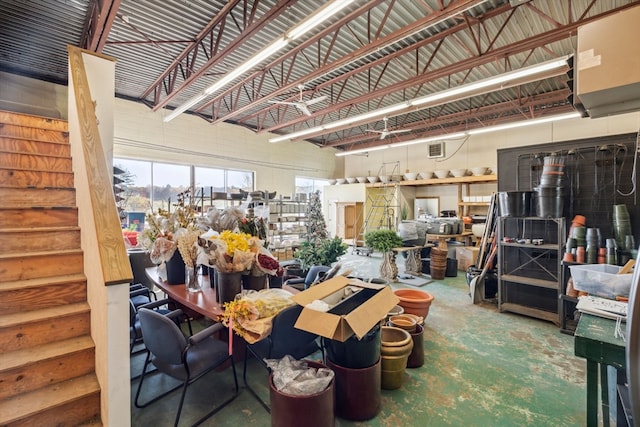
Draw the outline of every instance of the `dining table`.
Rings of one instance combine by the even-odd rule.
[[[211,285],[208,276],[204,275],[199,278],[201,281],[201,290],[194,292],[187,290],[185,284],[170,284],[164,279],[160,277],[157,267],[149,267],[145,269],[145,273],[150,280],[160,289],[165,293],[168,298],[176,303],[183,308],[196,313],[213,320],[219,321],[224,311],[217,299],[216,290]]]

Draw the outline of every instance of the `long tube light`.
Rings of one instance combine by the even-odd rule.
[[[568,55],[564,57],[532,66],[508,72],[472,83],[455,88],[442,91],[435,94],[414,99],[409,103],[413,106],[417,106],[451,97],[456,97],[474,92],[482,89],[535,75],[542,74],[546,72],[567,66]]]
[[[343,151],[335,153],[335,156],[339,157],[390,148],[395,148],[404,146],[450,139],[456,139],[467,136],[522,127],[581,117],[580,112],[572,112],[558,115],[510,123],[480,128],[467,131],[425,138],[421,138],[392,144],[387,144],[370,148],[366,148],[349,151]]]
[[[379,145],[381,146],[377,146],[369,148],[358,149],[346,152],[339,152],[334,155],[338,157],[345,156],[355,154],[363,153],[367,153],[373,151],[377,151],[386,149],[390,147],[389,145]]]
[[[396,104],[344,119],[300,131],[271,138],[269,142],[274,143],[294,139],[358,122],[381,117],[388,116],[392,113],[413,107],[422,107],[415,110],[433,107],[433,103],[439,101],[454,102],[464,98],[470,94],[479,95],[478,91],[495,86],[501,85],[529,77],[541,75],[566,66],[569,56],[560,58],[501,74],[496,76],[443,91]],[[495,91],[503,87],[495,87]]]
[[[336,0],[327,4],[290,29],[282,36],[263,49],[220,79],[189,100],[179,106],[162,119],[164,122],[168,122],[222,88],[229,83],[252,68],[256,66],[286,46],[291,40],[295,40],[313,29],[349,5],[356,0]]]
[[[573,112],[564,114],[517,122],[474,129],[466,132],[469,135],[473,135],[497,131],[510,129],[527,126],[546,123],[556,121],[568,119],[581,117],[581,114],[578,112]]]

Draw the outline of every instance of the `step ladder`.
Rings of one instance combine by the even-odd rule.
[[[361,213],[364,217],[362,221],[362,226],[356,235],[353,242],[352,252],[361,255],[369,255],[374,251],[367,247],[364,240],[364,237],[367,231],[379,229],[396,229],[397,215],[399,212],[399,205],[396,192],[396,183],[391,177],[400,177],[400,167],[399,162],[394,162],[391,172],[389,174],[390,163],[383,163],[378,172],[378,176],[387,176],[386,180],[375,187],[367,187],[367,197],[364,208]]]

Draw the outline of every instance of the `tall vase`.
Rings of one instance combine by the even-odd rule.
[[[196,292],[201,291],[201,282],[198,272],[199,267],[197,265],[193,267],[185,264],[185,286],[188,292]]]
[[[380,275],[381,277],[390,281],[395,281],[398,274],[398,270],[395,259],[395,255],[392,251],[384,252],[380,268]]]
[[[217,278],[216,282],[217,288],[218,303],[222,306],[226,302],[234,301],[236,295],[242,291],[242,272],[231,272],[229,273],[218,271],[217,272]]]
[[[166,263],[167,282],[172,285],[185,283],[185,264],[178,250],[176,249],[172,257]]]

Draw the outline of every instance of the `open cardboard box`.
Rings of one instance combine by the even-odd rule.
[[[343,276],[338,276],[311,287],[304,291],[294,295],[292,299],[298,304],[304,307],[294,327],[325,337],[342,342],[355,335],[360,339],[364,336],[379,322],[384,319],[387,313],[400,301],[387,285],[367,283],[356,279],[350,279]],[[333,307],[327,312],[323,312],[312,309],[306,306],[317,300],[321,300]],[[346,298],[343,298],[350,289],[359,290]]]

